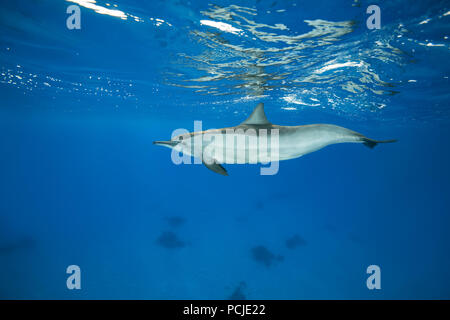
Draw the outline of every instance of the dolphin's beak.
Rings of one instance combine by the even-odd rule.
[[[166,146],[169,147],[174,147],[181,142],[179,141],[154,141],[153,144]]]

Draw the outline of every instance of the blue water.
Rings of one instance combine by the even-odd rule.
[[[103,1],[2,1],[0,3],[0,298],[29,299],[225,299],[233,297],[252,299],[450,299],[450,211],[450,121],[449,96],[450,3],[446,1],[265,1],[145,1],[131,0]],[[229,177],[220,176],[200,165],[174,165],[168,149],[152,145],[153,140],[169,140],[174,128],[193,130],[194,120],[202,120],[204,129],[232,126],[241,123],[258,103],[263,101],[270,122],[282,125],[330,123],[350,128],[375,139],[398,139],[397,143],[377,146],[374,150],[353,144],[334,145],[295,160],[281,162],[277,175],[260,176],[260,165],[226,165]],[[81,8],[81,30],[68,30],[66,7],[75,4]],[[381,29],[368,30],[366,8],[373,3],[381,8]],[[381,267],[381,290],[367,290],[368,265]],[[67,290],[68,265],[81,267],[81,290]]]

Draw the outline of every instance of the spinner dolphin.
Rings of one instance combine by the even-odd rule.
[[[263,103],[259,103],[247,120],[237,126],[232,127],[187,133],[175,136],[169,141],[154,141],[153,143],[171,148],[186,155],[195,157],[201,160],[206,167],[219,174],[228,175],[222,164],[266,163],[276,161],[293,159],[318,150],[332,144],[343,143],[361,143],[371,149],[380,143],[393,143],[397,140],[373,140],[357,132],[339,126],[328,124],[315,124],[295,126],[281,126],[270,123],[265,115]]]

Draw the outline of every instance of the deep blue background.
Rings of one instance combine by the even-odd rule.
[[[260,97],[243,92],[222,96],[195,93],[193,89],[173,86],[174,63],[182,52],[201,52],[203,47],[191,35],[208,6],[203,0],[186,3],[128,1],[117,2],[118,8],[141,17],[162,18],[173,26],[125,21],[82,7],[82,30],[65,29],[67,1],[18,1],[1,3],[0,56],[2,76],[0,96],[0,298],[125,299],[226,299],[245,281],[242,292],[249,299],[388,299],[450,298],[450,253],[449,216],[450,173],[449,84],[449,43],[447,39],[450,18],[448,2],[430,1],[419,4],[395,0],[383,7],[383,23],[388,29],[401,23],[417,30],[403,35],[417,41],[403,44],[391,38],[392,29],[370,31],[365,28],[367,2],[351,7],[352,1],[315,2],[287,10],[281,19],[264,12],[289,7],[289,2],[249,2],[244,6],[257,8],[259,22],[288,24],[292,34],[309,32],[302,20],[356,21],[354,32],[338,41],[343,45],[360,40],[357,49],[372,48],[373,38],[387,39],[402,49],[392,61],[370,65],[386,81],[391,79],[397,95],[349,94],[336,84],[337,100],[360,101],[361,108],[346,107],[346,103],[318,108],[289,103],[282,99],[285,91],[276,89]],[[259,176],[259,166],[228,165],[229,178],[214,174],[201,165],[173,165],[169,150],[151,145],[153,140],[167,140],[175,128],[193,129],[193,120],[202,120],[205,129],[231,126],[242,122],[258,102],[265,102],[268,119],[277,124],[333,123],[359,131],[374,139],[399,139],[398,143],[378,146],[373,150],[354,144],[333,145],[303,158],[282,162],[276,176]],[[372,292],[366,288],[366,267],[374,263],[382,267],[382,290]],[[82,269],[82,291],[67,290],[65,268],[74,263]],[[252,248],[262,245],[284,259],[267,266],[252,258]],[[178,248],[165,248],[156,240],[167,231],[173,232],[184,245]],[[305,242],[292,250],[284,242],[296,234]],[[364,109],[372,99],[387,105],[380,110]],[[362,59],[351,49],[340,62]],[[170,225],[169,217],[181,217],[181,226]],[[301,96],[302,88],[291,87],[289,92]],[[324,84],[320,82],[303,86],[311,90]],[[345,68],[338,76],[352,77]],[[426,46],[427,41],[444,46]],[[428,17],[432,22],[418,24]]]

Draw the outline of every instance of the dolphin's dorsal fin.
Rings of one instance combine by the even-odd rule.
[[[270,122],[268,121],[264,111],[264,105],[263,103],[259,103],[255,108],[252,113],[242,124],[251,125],[263,125],[270,124]]]

